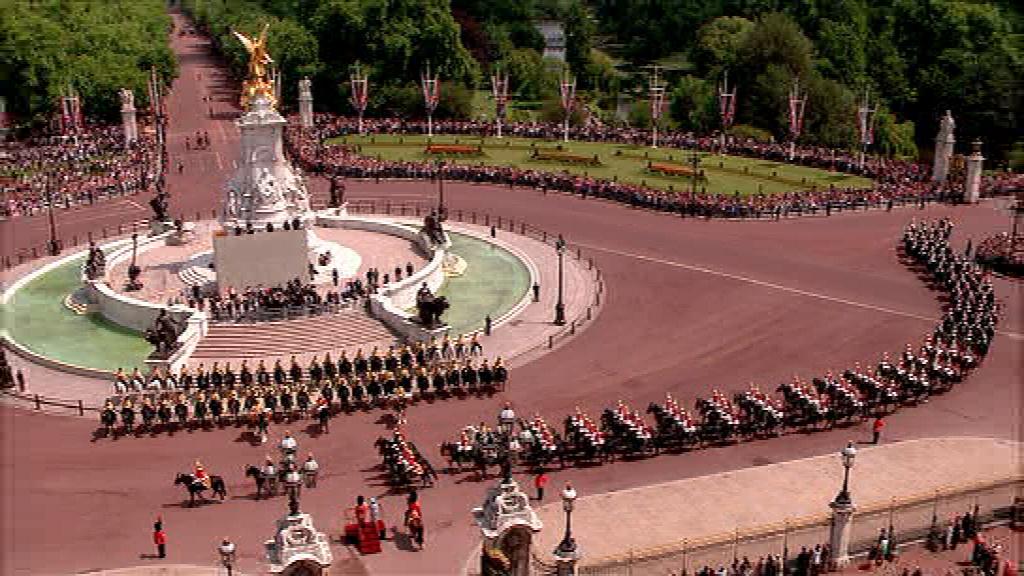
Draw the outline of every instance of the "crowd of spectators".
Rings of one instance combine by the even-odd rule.
[[[891,207],[895,204],[954,201],[962,197],[962,185],[954,181],[941,185],[930,182],[930,168],[921,164],[868,155],[862,167],[856,154],[822,147],[797,147],[791,160],[787,145],[732,138],[726,150],[729,154],[795,164],[865,176],[876,181],[871,188],[838,187],[816,188],[780,194],[755,194],[747,196],[724,194],[707,194],[688,190],[689,181],[682,178],[679,192],[575,174],[500,166],[445,164],[423,161],[389,161],[362,155],[353,146],[325,146],[326,139],[356,133],[356,121],[349,118],[320,113],[314,130],[288,130],[287,145],[292,156],[304,169],[318,174],[362,178],[433,178],[439,173],[445,178],[465,181],[531,187],[610,199],[638,206],[695,216],[745,218],[779,217],[809,213],[829,213],[833,210]],[[590,125],[570,130],[571,139],[635,145],[642,145],[650,140],[647,130]],[[709,152],[720,150],[720,138],[670,131],[659,138],[662,146]],[[383,134],[421,134],[426,132],[426,124],[395,119],[364,119],[365,132]],[[561,135],[562,126],[540,123],[511,123],[506,130],[507,136],[555,139]],[[491,125],[479,122],[443,121],[434,123],[434,133],[486,135]],[[1012,174],[983,179],[983,193],[1007,193],[1024,185],[1020,175]]]
[[[126,147],[121,125],[89,127],[74,136],[37,136],[0,146],[0,216],[7,218],[32,214],[47,207],[48,197],[52,197],[54,208],[69,208],[74,205],[91,204],[109,197],[135,194],[154,186],[159,174],[159,154],[155,138],[143,134],[138,141]]]
[[[277,319],[284,316],[318,314],[334,310],[341,306],[351,304],[367,293],[360,279],[345,282],[344,287],[319,287],[296,278],[283,285],[271,287],[251,286],[239,291],[232,287],[222,292],[204,293],[199,286],[192,286],[189,292],[183,296],[184,303],[190,307],[209,312],[211,321],[222,322],[255,321]]]

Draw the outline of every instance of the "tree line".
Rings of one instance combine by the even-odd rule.
[[[166,84],[177,74],[177,64],[168,42],[171,21],[161,0],[105,0],[101,2],[68,2],[60,0],[34,0],[30,2],[8,2],[0,12],[0,92],[6,100],[9,112],[22,122],[43,122],[56,110],[59,97],[73,90],[80,95],[84,114],[109,121],[119,118],[119,89],[128,88],[134,91],[137,109],[148,105],[147,85],[151,67],[155,67]]]

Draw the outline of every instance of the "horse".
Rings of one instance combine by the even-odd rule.
[[[103,427],[105,434],[109,436],[113,433],[117,418],[116,413],[113,409],[105,408],[100,415],[101,423]]]
[[[174,480],[174,485],[184,485],[189,493],[189,507],[195,506],[195,501],[197,494],[203,502],[208,501],[203,494],[207,489],[206,485],[197,479],[193,474],[187,473],[179,473]],[[221,501],[225,499],[227,495],[225,484],[223,480],[220,476],[210,475],[210,488],[215,496],[218,496]]]
[[[245,468],[245,476],[253,478],[255,482],[257,491],[256,496],[257,500],[262,498],[263,489],[266,482],[266,478],[260,468],[254,465],[250,465]],[[270,492],[268,488],[268,496],[270,496]]]
[[[441,442],[440,449],[440,454],[447,459],[449,464],[448,469],[449,472],[461,472],[464,464],[472,464],[475,459],[474,454],[479,450],[475,447],[471,450],[459,450],[456,442]]]

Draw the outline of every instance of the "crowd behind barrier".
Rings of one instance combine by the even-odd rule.
[[[0,216],[7,218],[33,214],[48,207],[48,188],[55,208],[69,208],[76,205],[91,204],[108,198],[140,193],[155,186],[160,177],[159,152],[155,137],[145,134],[126,148],[121,125],[89,126],[80,133],[72,136],[41,136],[3,145],[0,149],[0,187],[1,193]]]
[[[344,350],[336,362],[329,353],[321,361],[316,356],[304,370],[293,356],[287,369],[278,359],[269,369],[261,359],[253,370],[245,360],[236,372],[228,363],[222,368],[216,361],[208,371],[202,364],[194,371],[184,367],[177,375],[154,369],[147,377],[136,369],[129,375],[120,370],[115,374],[114,395],[108,398],[100,412],[101,423],[108,433],[113,433],[118,422],[122,433],[134,433],[140,425],[148,431],[231,423],[255,425],[260,414],[270,413],[273,421],[286,421],[308,416],[318,417],[326,428],[326,417],[338,412],[389,406],[403,407],[408,403],[502,390],[508,381],[509,373],[500,356],[491,361],[484,357],[483,347],[475,335],[390,348],[385,354],[374,348],[368,356],[360,349],[351,359]]]
[[[730,396],[714,389],[710,398],[697,398],[692,414],[668,395],[665,404],[650,403],[645,413],[654,415],[655,425],[648,424],[644,414],[621,401],[613,408],[605,409],[599,418],[592,418],[580,409],[565,418],[561,434],[538,414],[529,420],[503,414],[494,430],[485,425],[464,427],[458,440],[441,446],[453,469],[461,470],[466,462],[481,470],[498,463],[498,457],[506,448],[516,453],[516,460],[530,467],[610,460],[618,456],[657,455],[663,448],[692,448],[778,435],[790,431],[814,430],[857,419],[877,418],[904,405],[918,404],[962,381],[986,357],[995,333],[999,310],[988,275],[965,254],[954,252],[948,241],[953,227],[948,219],[929,223],[909,223],[898,248],[910,268],[920,274],[932,288],[943,294],[944,310],[941,320],[917,349],[908,344],[900,359],[893,361],[886,352],[874,369],[863,369],[860,365],[805,382],[797,378],[776,388],[781,397],[752,385],[748,390]],[[511,422],[518,421],[518,434]],[[500,420],[510,422],[504,428]]]
[[[439,173],[446,179],[553,190],[609,199],[637,206],[694,216],[736,218],[776,218],[861,208],[891,208],[896,205],[943,201],[958,202],[963,196],[962,182],[954,178],[941,185],[930,182],[930,169],[921,164],[869,155],[862,168],[856,154],[819,147],[797,147],[794,157],[789,159],[788,145],[762,142],[751,139],[732,139],[726,150],[729,154],[797,164],[865,176],[875,181],[871,188],[836,187],[816,188],[779,194],[710,194],[685,190],[691,182],[687,177],[681,180],[681,192],[567,173],[500,166],[453,164],[422,161],[388,161],[362,155],[357,146],[324,144],[327,139],[356,133],[356,121],[350,118],[320,114],[314,129],[301,129],[293,125],[286,133],[286,145],[291,155],[303,169],[320,175],[360,178],[435,178]],[[646,130],[591,126],[571,129],[572,139],[639,145],[647,142],[648,134]],[[669,132],[663,146],[708,152],[721,151],[718,137]],[[392,134],[425,134],[426,124],[395,119],[364,120],[367,133]],[[561,126],[539,123],[512,123],[506,133],[510,136],[557,139],[561,132]],[[1024,178],[1016,173],[982,178],[983,195],[1003,194],[1024,187]],[[435,133],[481,136],[488,133],[488,125],[483,122],[435,122]]]

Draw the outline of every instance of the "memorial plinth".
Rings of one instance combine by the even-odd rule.
[[[333,560],[327,535],[315,529],[311,515],[304,513],[286,515],[277,522],[277,533],[274,539],[265,542],[267,558],[270,564],[269,571],[274,574],[301,574],[320,575],[325,574]]]
[[[474,520],[480,529],[483,537],[483,549],[499,550],[502,556],[508,560],[510,576],[526,576],[530,574],[531,557],[530,552],[533,535],[542,529],[543,524],[530,505],[528,496],[520,490],[518,485],[513,479],[488,489],[483,505],[473,510]],[[487,558],[481,558],[482,566]]]

